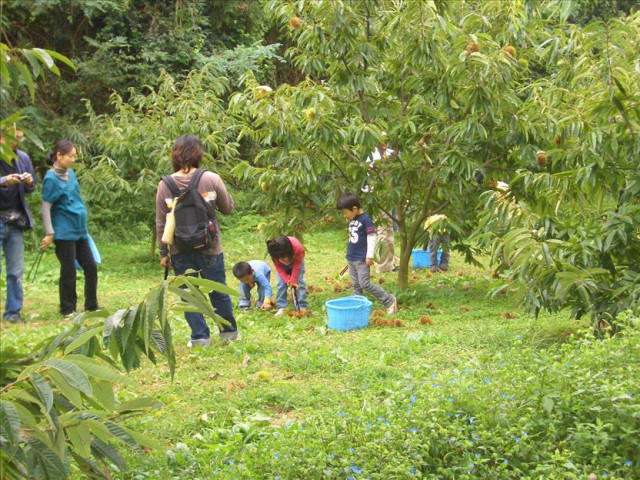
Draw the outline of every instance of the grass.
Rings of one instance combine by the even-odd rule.
[[[490,299],[486,294],[499,284],[486,270],[466,265],[453,253],[450,272],[430,276],[426,270],[412,271],[408,290],[399,292],[394,272],[376,276],[375,280],[398,297],[403,327],[371,327],[350,333],[327,330],[323,309],[324,301],[351,293],[334,293],[334,285],[345,285],[349,277],[337,275],[344,265],[345,229],[329,230],[305,236],[307,284],[317,290],[309,295],[310,318],[294,319],[254,310],[236,313],[242,339],[229,345],[215,341],[210,349],[186,349],[189,333],[185,321],[176,314],[173,323],[178,362],[176,379],[171,383],[166,366],[146,364],[132,374],[140,386],[117,392],[121,399],[140,394],[156,396],[163,407],[128,423],[162,442],[168,450],[129,456],[129,472],[120,475],[125,479],[220,478],[583,478],[592,473],[620,478],[637,478],[640,453],[634,435],[640,431],[638,398],[637,343],[614,340],[599,343],[581,340],[583,324],[563,313],[535,318],[519,309],[514,289]],[[157,258],[148,258],[148,244],[99,244],[103,260],[98,277],[101,308],[113,311],[137,302],[163,275]],[[65,322],[57,313],[57,260],[52,252],[45,254],[35,283],[25,285],[25,325],[2,324],[2,341],[28,346],[61,329]],[[236,261],[265,258],[264,241],[247,222],[239,222],[222,233],[229,285],[238,286],[229,271]],[[574,399],[572,395],[582,383],[590,394]],[[615,419],[590,408],[612,409]],[[419,319],[426,314],[433,324],[424,326]],[[611,400],[622,394],[633,400]],[[597,430],[598,421],[611,425]]]

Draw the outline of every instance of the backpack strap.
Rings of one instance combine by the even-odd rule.
[[[199,169],[196,169],[192,176],[189,183],[188,188],[192,188],[197,190],[198,185],[201,178],[205,171],[206,170],[202,169],[198,168]]]
[[[162,177],[162,181],[167,185],[170,190],[173,197],[179,197],[181,193],[181,192],[177,185],[173,179],[170,175],[164,175],[166,176]]]

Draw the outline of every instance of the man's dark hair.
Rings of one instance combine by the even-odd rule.
[[[361,208],[361,205],[358,196],[353,193],[344,193],[338,198],[337,203],[337,209],[340,210],[345,209],[350,210],[354,207]]]
[[[272,258],[276,260],[280,258],[287,258],[293,260],[293,247],[289,239],[285,236],[282,235],[267,241],[267,246],[268,252]]]
[[[251,265],[247,262],[242,261],[237,263],[233,266],[232,271],[234,275],[238,280],[245,276],[251,274],[253,271]]]

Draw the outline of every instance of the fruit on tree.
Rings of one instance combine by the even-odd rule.
[[[536,158],[539,165],[541,166],[545,166],[547,162],[547,156],[545,152],[543,151],[538,151],[536,154]]]
[[[268,190],[268,186],[267,182],[263,181],[262,183],[261,181],[260,187],[263,192],[267,192]]]
[[[302,26],[302,22],[297,16],[293,16],[289,21],[289,23],[290,27],[297,30],[301,28]]]
[[[316,119],[316,109],[313,107],[309,107],[306,111],[305,113],[306,117],[309,121],[312,121]]]
[[[518,60],[518,65],[524,70],[528,70],[529,68],[529,63],[526,59],[522,58]]]
[[[254,89],[254,98],[258,100],[264,98],[271,92],[272,92],[272,88],[268,86],[264,85],[260,85]]]
[[[517,52],[515,48],[511,45],[508,45],[508,46],[504,48],[504,56],[507,58],[514,58],[517,56]]]
[[[472,53],[475,53],[480,51],[480,45],[476,42],[472,42],[467,45],[465,50],[468,56],[469,55]]]

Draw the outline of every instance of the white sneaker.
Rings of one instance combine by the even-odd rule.
[[[197,346],[198,347],[206,347],[210,346],[210,338],[206,338],[208,339],[202,339],[190,340],[187,345],[187,347],[192,348]]]
[[[283,308],[279,308],[274,315],[275,316],[282,316],[284,313],[285,309]]]
[[[386,310],[388,315],[392,315],[396,313],[398,310],[397,304],[397,300],[395,296],[393,296],[393,303]]]

